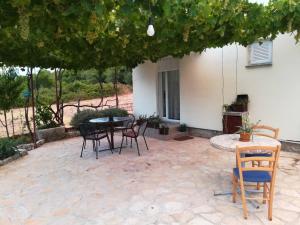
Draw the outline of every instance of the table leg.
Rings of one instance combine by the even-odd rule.
[[[110,133],[111,135],[111,146],[113,150],[114,148],[114,130],[112,125],[111,127]]]

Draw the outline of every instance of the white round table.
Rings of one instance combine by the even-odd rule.
[[[240,134],[223,134],[223,135],[219,135],[211,138],[210,141],[211,145],[219,149],[224,150],[231,151],[235,152],[236,148],[237,145],[241,147],[254,146],[270,146],[275,147],[279,145],[280,147],[281,143],[278,140],[263,136],[259,136],[253,135],[253,139],[251,136],[251,140],[248,142],[243,142],[239,141]]]

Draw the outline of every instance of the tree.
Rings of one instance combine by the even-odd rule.
[[[0,76],[0,110],[2,110],[4,115],[4,121],[1,120],[1,124],[5,127],[8,138],[10,136],[8,127],[7,116],[7,112],[9,112],[17,103],[19,101],[20,95],[23,89],[23,83],[21,78],[20,80],[14,68],[7,68],[9,69],[2,68],[2,73]]]
[[[137,0],[133,1],[117,0],[108,1],[100,0],[83,0],[79,2],[71,0],[55,1],[51,0],[35,1],[24,0],[22,1],[1,1],[0,8],[1,27],[0,32],[1,39],[0,46],[0,61],[8,65],[13,65],[48,68],[75,69],[107,68],[118,66],[126,66],[131,68],[146,60],[156,61],[161,58],[167,56],[181,57],[192,52],[201,52],[207,48],[222,47],[229,44],[237,43],[245,46],[255,41],[266,38],[274,39],[279,33],[291,32],[297,41],[300,37],[300,2],[295,0],[270,0],[268,5],[252,3],[247,0],[188,0],[181,1],[159,0]],[[146,34],[148,17],[152,17],[156,32],[155,36],[149,38]]]

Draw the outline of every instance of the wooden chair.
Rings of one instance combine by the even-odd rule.
[[[279,128],[274,128],[270,126],[264,125],[256,125],[253,127],[253,131],[254,135],[258,136],[262,136],[272,138],[277,140],[278,138],[279,132]],[[257,156],[268,156],[268,154],[262,154],[258,153],[253,155],[247,154],[245,154],[246,157]],[[254,161],[252,162],[253,166],[256,164],[260,165],[260,162],[254,162]],[[261,189],[260,188],[260,184],[258,182],[257,184],[257,190]]]
[[[280,150],[280,146],[275,147],[265,146],[261,146],[241,147],[237,146],[236,151],[237,167],[233,169],[232,182],[232,199],[234,203],[236,202],[237,190],[238,184],[240,187],[240,193],[242,201],[244,218],[247,219],[247,210],[246,199],[258,199],[254,197],[246,197],[245,192],[245,186],[251,186],[256,187],[256,184],[252,185],[250,183],[263,183],[263,198],[262,198],[264,205],[268,200],[268,219],[272,221],[272,213],[274,190],[277,164],[279,157]],[[257,149],[261,150],[271,155],[269,156],[262,156],[246,157],[242,157],[246,153],[256,152]],[[258,161],[261,163],[257,166],[253,167],[251,163],[246,163],[254,161]],[[244,183],[247,182],[247,184]]]
[[[264,125],[256,125],[253,127],[254,133],[254,134],[258,136],[262,136],[269,137],[274,139],[278,139],[279,129]],[[267,133],[268,132],[270,133]]]

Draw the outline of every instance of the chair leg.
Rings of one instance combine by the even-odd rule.
[[[108,134],[107,136],[107,140],[109,144],[109,148],[110,148],[112,155],[113,153],[112,144],[111,144]]]
[[[131,137],[131,142],[130,146],[132,149],[132,139]]]
[[[140,154],[138,142],[136,137],[135,140],[137,147],[138,154],[140,157]]]
[[[123,135],[122,138],[120,149],[119,154],[121,154],[122,149],[123,145],[124,137]]]
[[[232,199],[233,203],[236,203],[236,199],[237,191],[236,193],[237,188],[237,184],[236,177],[235,178],[234,174],[232,174]]]
[[[98,143],[97,145],[98,142],[96,140],[95,147],[96,155],[96,159],[98,159],[98,145],[97,147]]]
[[[85,140],[83,140],[81,152],[80,157],[82,157],[83,151],[83,150],[85,147]]]
[[[145,136],[143,136],[143,137],[147,150],[149,150],[146,140]]]
[[[273,198],[274,188],[272,184],[270,184],[269,198],[268,211],[268,218],[271,222],[272,218],[272,214],[273,202]]]
[[[240,186],[241,194],[243,209],[244,218],[247,219],[247,208],[246,201],[245,192],[244,185],[240,180]]]
[[[128,137],[126,137],[126,145],[128,145]]]
[[[267,185],[268,184],[264,183],[263,190],[263,195],[264,201],[263,199],[263,204],[266,204],[266,200],[265,200],[267,196]]]

